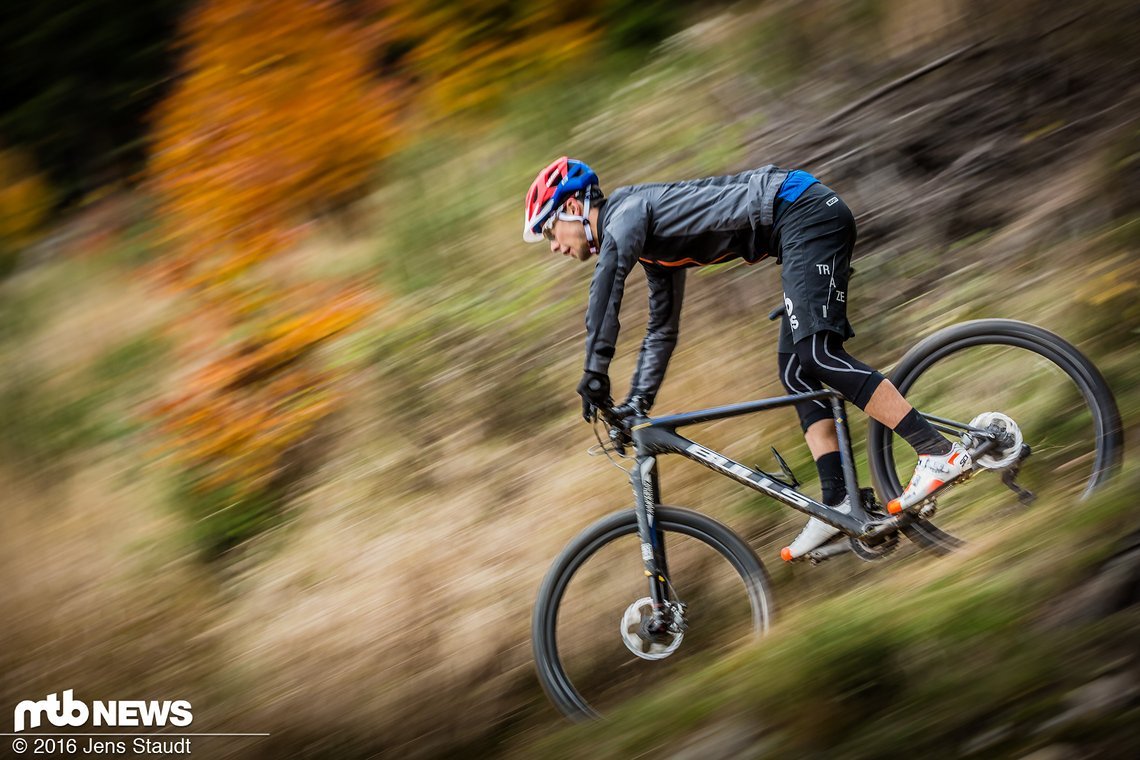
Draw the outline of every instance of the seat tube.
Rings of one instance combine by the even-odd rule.
[[[668,598],[666,580],[668,576],[664,538],[664,534],[657,523],[656,509],[660,504],[659,480],[656,455],[637,456],[635,468],[631,471],[631,483],[635,494],[638,531],[645,574],[649,582],[650,595],[655,606],[661,604]]]
[[[837,438],[841,454],[845,485],[851,506],[851,515],[865,522],[869,518],[863,508],[861,495],[859,490],[853,450],[846,416],[845,405],[843,399],[833,395],[830,400],[834,419]]]

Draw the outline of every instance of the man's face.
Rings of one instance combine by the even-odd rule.
[[[550,250],[554,253],[571,257],[581,261],[587,261],[591,256],[583,222],[578,221],[571,221],[558,219],[556,214],[551,230]],[[563,211],[568,214],[580,215],[582,211],[582,204],[576,199],[570,198],[563,207]]]

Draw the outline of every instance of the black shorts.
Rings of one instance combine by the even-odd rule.
[[[782,353],[793,352],[793,344],[813,334],[826,330],[838,333],[845,341],[856,334],[847,318],[846,304],[853,248],[856,240],[856,228],[853,214],[840,197],[820,182],[807,188],[795,202],[780,210],[772,234],[773,249],[782,266],[781,277],[786,314],[782,322],[778,350]]]

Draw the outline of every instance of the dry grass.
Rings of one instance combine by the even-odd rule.
[[[0,470],[6,528],[1,532],[0,659],[5,704],[71,687],[91,699],[184,696],[194,701],[197,730],[270,731],[264,755],[352,756],[381,751],[412,757],[451,753],[468,744],[489,752],[499,728],[523,726],[515,745],[524,746],[553,717],[532,676],[528,618],[541,575],[564,544],[590,521],[630,503],[628,482],[603,461],[582,454],[594,440],[569,401],[580,366],[581,310],[539,338],[542,376],[562,393],[533,431],[495,435],[495,411],[470,406],[503,377],[489,372],[478,386],[440,371],[418,378],[456,417],[426,419],[430,436],[401,418],[395,380],[362,370],[324,447],[322,465],[294,501],[289,522],[252,542],[218,569],[197,565],[181,517],[169,508],[161,470],[140,466],[146,442],[137,437],[81,454],[78,470],[46,491]],[[885,368],[921,335],[968,316],[1026,318],[1069,336],[1074,294],[1125,261],[1073,267],[1073,256],[1102,256],[1101,240],[1086,250],[1052,238],[1051,220],[1068,209],[1092,206],[1087,170],[1075,168],[1026,201],[998,233],[960,249],[961,260],[925,285],[933,297],[897,302],[905,283],[884,274],[914,253],[886,248],[857,263],[852,308],[859,331],[851,352]],[[775,376],[776,327],[764,315],[780,299],[777,269],[769,264],[690,276],[682,337],[657,411],[676,411],[782,393]],[[109,347],[170,317],[165,303],[137,284],[105,276],[69,286],[59,308],[18,349],[26,360],[62,374],[89,364]],[[745,534],[766,562],[803,521],[797,513],[764,504],[755,510],[740,487],[688,462],[664,463],[665,502],[705,509]],[[816,493],[793,413],[789,410],[715,424],[692,435],[748,464],[775,467],[766,448],[775,443]],[[471,265],[458,276],[501,281],[508,302],[520,268],[503,256],[502,241],[518,237],[513,207],[498,209],[474,239],[456,239],[447,250]],[[367,271],[376,241],[328,236],[281,263],[304,280]],[[844,560],[813,571],[773,566],[778,597],[806,608],[850,577],[877,578],[880,569]],[[660,114],[647,104],[605,140],[638,147],[615,171],[632,177],[674,168],[674,158],[643,141],[644,121]],[[389,303],[373,327],[385,333],[447,308],[450,290],[431,288]],[[635,273],[628,288],[622,350],[612,374],[620,390],[632,370],[632,352],[644,325],[644,285]],[[540,278],[553,283],[548,300],[585,299],[588,270],[546,261]],[[911,564],[891,588],[902,594],[970,561],[966,556],[936,565]],[[677,116],[673,135],[682,142],[689,127],[712,142],[737,140],[690,113]],[[681,162],[687,170],[724,157],[690,156]],[[862,416],[853,411],[853,428],[862,439]],[[443,342],[421,348],[425,354],[449,349]]]
[[[295,520],[245,548],[245,556],[219,575],[205,572],[191,560],[177,517],[167,510],[158,470],[131,468],[132,450],[106,453],[51,494],[33,493],[13,480],[8,487],[8,526],[0,546],[6,576],[20,581],[3,589],[5,671],[14,674],[5,696],[17,700],[71,686],[92,697],[190,693],[200,720],[211,727],[279,732],[320,749],[336,726],[353,746],[397,747],[414,756],[479,740],[489,728],[522,714],[548,715],[533,682],[528,641],[530,607],[542,573],[561,546],[589,522],[629,502],[628,484],[603,461],[584,458],[590,432],[571,417],[553,421],[530,440],[489,440],[473,425],[458,426],[430,447],[409,451],[386,435],[383,417],[344,415],[322,468],[295,507]],[[762,320],[760,305],[770,300],[757,281],[772,275],[694,277],[684,341],[660,408],[676,410],[780,393],[774,372],[774,326]],[[802,519],[787,510],[752,515],[738,511],[741,489],[687,462],[665,464],[666,501],[704,508],[757,538],[756,548],[768,559]],[[748,463],[771,442],[797,441],[791,411],[713,425],[692,435]],[[87,361],[84,321],[67,314],[39,334],[34,344],[76,345],[72,361]],[[785,592],[805,590],[806,604],[854,569],[822,568],[810,580],[777,567],[776,579]],[[377,384],[360,383],[349,409],[375,409],[384,402]],[[139,314],[141,292],[129,290],[107,313]],[[729,332],[722,327],[738,308],[756,316]],[[1033,317],[1028,303],[1004,315]],[[613,374],[622,378],[630,367],[627,355]],[[638,317],[625,326],[629,335],[639,333]]]
[[[388,436],[384,417],[370,413],[343,415],[321,468],[294,507],[294,520],[245,548],[244,557],[219,573],[195,565],[178,516],[168,511],[158,469],[132,467],[136,448],[104,451],[53,492],[41,493],[6,478],[6,529],[0,538],[4,577],[19,580],[2,591],[4,695],[10,702],[70,687],[91,698],[184,695],[195,703],[196,728],[270,731],[278,735],[261,747],[268,754],[387,751],[418,758],[480,743],[498,727],[539,724],[552,716],[533,680],[529,636],[529,613],[542,573],[561,547],[588,522],[630,502],[623,475],[581,453],[593,440],[572,414],[550,422],[530,439],[488,439],[474,423],[464,422],[427,448],[408,449],[405,439]],[[774,328],[761,317],[775,282],[758,271],[693,278],[684,339],[660,409],[677,410],[779,393],[774,372]],[[761,557],[770,560],[803,519],[788,510],[741,511],[742,490],[688,462],[665,463],[666,501],[705,509],[750,536]],[[791,411],[713,425],[692,435],[750,464],[776,442],[790,458],[801,457]],[[774,566],[779,598],[808,606],[850,575],[875,577],[876,567],[839,563],[808,573]],[[1098,272],[1053,272],[1028,293],[1007,301],[1001,315],[1034,319],[1053,292]],[[35,338],[35,351],[47,353],[46,342],[77,346],[72,360],[87,362],[84,320],[68,315],[54,321]],[[349,409],[383,409],[383,386],[361,381]],[[912,568],[907,582],[919,586],[971,559]],[[919,323],[930,304],[910,304],[898,314],[902,323]],[[128,290],[115,313],[140,313],[139,292]],[[754,316],[729,332],[722,328],[738,309]],[[575,359],[557,364],[572,386]],[[640,315],[626,323],[627,335],[638,335]],[[625,377],[631,359],[626,355],[613,375]],[[629,303],[640,302],[636,285]]]
[[[71,260],[54,262],[41,268],[27,271],[16,280],[6,283],[4,287],[29,291],[41,291],[45,294],[38,305],[46,315],[33,338],[20,346],[22,360],[40,367],[50,376],[64,375],[86,366],[115,346],[166,323],[171,317],[171,298],[143,280],[92,262]]]

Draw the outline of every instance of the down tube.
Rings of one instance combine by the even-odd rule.
[[[659,486],[656,456],[638,456],[636,462],[636,466],[631,472],[631,483],[635,494],[637,523],[645,574],[649,580],[650,595],[655,606],[663,604],[667,598],[666,588],[667,568],[663,533],[657,525],[656,509],[660,502]]]

